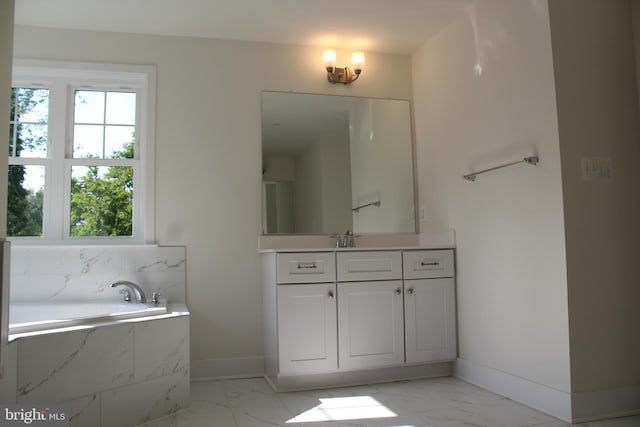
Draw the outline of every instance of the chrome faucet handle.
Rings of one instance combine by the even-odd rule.
[[[146,297],[144,293],[140,287],[134,283],[126,280],[121,280],[114,282],[109,285],[113,288],[120,286],[124,287],[127,293],[125,296],[125,301],[131,301],[131,292],[134,292],[136,302],[142,304],[146,303]],[[124,293],[121,290],[120,293]]]
[[[161,297],[161,293],[154,291],[152,294],[152,302],[154,305],[158,305],[160,303],[159,298],[160,295]]]
[[[131,301],[131,296],[130,291],[126,289],[123,289],[118,292],[123,295],[124,295],[124,301],[129,302]]]

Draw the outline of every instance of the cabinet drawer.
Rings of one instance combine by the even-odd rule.
[[[307,253],[281,253],[277,254],[277,283],[311,283],[334,282],[336,277],[335,268],[335,257],[333,252],[311,252]]]
[[[445,250],[430,250],[408,251],[403,251],[403,267],[405,279],[430,278],[454,277],[454,267],[453,250],[449,249]]]
[[[364,251],[362,252],[341,252],[337,253],[337,273],[338,281],[390,280],[402,278],[402,263],[400,251]]]

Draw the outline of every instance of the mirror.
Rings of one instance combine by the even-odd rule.
[[[414,180],[413,169],[410,106],[408,101],[294,93],[262,92],[263,234],[334,234],[351,230],[355,233],[392,233],[415,232]]]

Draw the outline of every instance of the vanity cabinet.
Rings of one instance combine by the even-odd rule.
[[[265,376],[277,390],[290,390],[429,376],[450,375],[456,355],[456,331],[453,250],[400,249],[388,250],[348,250],[317,251],[271,251],[263,253],[263,286],[265,338]]]
[[[338,308],[339,369],[359,369],[404,364],[404,328],[402,280],[402,256],[400,251],[369,251],[357,252],[337,252]]]
[[[405,334],[406,362],[411,363],[455,360],[457,353],[455,302],[455,290],[453,260],[453,252],[449,250],[438,251],[405,251],[403,255],[405,319],[404,330]]]
[[[282,253],[276,255],[277,333],[278,346],[277,350],[279,371],[286,374],[323,372],[336,370],[338,366],[337,357],[337,326],[335,270],[335,257],[333,253],[325,252],[309,252],[307,253]]]

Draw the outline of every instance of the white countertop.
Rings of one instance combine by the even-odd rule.
[[[259,253],[282,252],[325,252],[358,251],[407,250],[434,249],[450,249],[455,248],[455,233],[452,229],[444,232],[416,234],[407,233],[403,234],[382,234],[376,235],[366,234],[356,237],[356,247],[340,248],[335,247],[337,238],[325,235],[269,235],[259,236]]]

